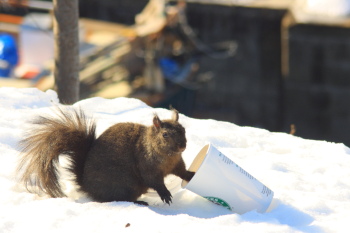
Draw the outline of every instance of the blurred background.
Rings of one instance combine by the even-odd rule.
[[[79,54],[80,99],[96,96],[111,98],[123,96],[138,98],[154,107],[169,107],[170,104],[189,117],[227,121],[243,126],[259,127],[272,131],[291,133],[305,138],[345,143],[350,146],[350,112],[348,108],[350,97],[350,0],[199,0],[177,1],[153,0],[79,0]],[[54,48],[53,43],[52,17],[53,5],[51,1],[29,1],[1,0],[0,8],[0,86],[33,87],[45,90],[54,88],[53,67]]]

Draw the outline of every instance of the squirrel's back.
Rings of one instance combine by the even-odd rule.
[[[80,183],[81,190],[89,194],[95,200],[104,202],[107,201],[118,201],[115,196],[129,196],[130,201],[136,200],[139,196],[147,191],[147,187],[142,184],[142,180],[140,172],[138,168],[139,160],[138,155],[147,153],[144,146],[144,137],[147,127],[143,125],[134,123],[118,123],[109,128],[99,136],[93,144],[87,156],[82,183]],[[119,192],[125,192],[125,195],[115,195]]]

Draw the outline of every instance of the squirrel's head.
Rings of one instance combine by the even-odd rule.
[[[179,114],[177,110],[172,109],[172,118],[168,120],[163,120],[163,121],[159,119],[158,115],[155,114],[153,120],[153,127],[152,125],[154,147],[156,147],[157,151],[162,154],[166,154],[170,156],[180,154],[185,150],[186,146],[186,142],[187,142],[185,134],[185,128],[178,122],[179,118]]]

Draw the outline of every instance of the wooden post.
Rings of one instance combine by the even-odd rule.
[[[60,102],[66,104],[73,104],[79,100],[79,39],[78,35],[79,27],[78,23],[79,19],[78,6],[78,0],[53,0],[54,8],[53,6],[54,20],[53,28],[54,26],[55,48],[55,69],[54,73],[55,81],[55,90],[57,91]]]

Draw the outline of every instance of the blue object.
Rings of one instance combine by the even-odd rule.
[[[186,80],[191,72],[191,69],[192,65],[196,60],[195,58],[191,58],[186,61],[187,62],[181,65],[174,60],[174,59],[164,57],[160,59],[159,60],[159,65],[163,74],[165,78],[175,83],[182,83],[186,82]]]
[[[178,74],[180,73],[181,69],[177,62],[175,60],[168,58],[164,57],[160,59],[159,60],[159,64],[164,75],[167,79],[175,79]]]
[[[17,65],[18,61],[18,52],[16,42],[13,36],[12,36],[8,34],[0,34],[0,76],[3,77],[10,77],[11,74],[14,67]]]

